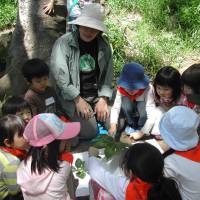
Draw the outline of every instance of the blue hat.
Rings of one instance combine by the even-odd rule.
[[[163,139],[172,149],[180,151],[186,151],[193,148],[197,146],[199,139],[199,137],[197,133],[197,129],[199,125],[200,119],[198,115],[191,109],[187,107],[183,106],[175,106],[163,115],[159,124],[160,133]]]
[[[134,62],[132,63],[125,64],[123,68],[118,81],[117,80],[117,85],[125,89],[132,90],[130,91],[135,90],[142,89],[146,88],[149,84],[149,77],[144,74],[144,70],[143,66],[137,63]]]

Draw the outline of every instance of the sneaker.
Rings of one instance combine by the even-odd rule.
[[[125,131],[126,134],[129,135],[132,133],[136,132],[138,130],[136,129],[135,129],[129,126],[126,126]]]

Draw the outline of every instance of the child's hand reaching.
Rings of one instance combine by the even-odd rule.
[[[54,13],[54,0],[50,0],[49,3],[45,4],[43,8],[44,12],[44,13],[51,14],[49,13]]]
[[[110,127],[108,131],[111,136],[115,136],[117,128],[117,125],[114,123],[113,122],[110,126]]]
[[[138,130],[139,131],[136,131],[130,134],[130,138],[135,139],[133,140],[138,140],[142,138],[144,135],[144,133],[143,132]]]

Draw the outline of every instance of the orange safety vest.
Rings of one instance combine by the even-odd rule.
[[[131,180],[127,187],[126,192],[126,198],[124,199],[129,200],[146,200],[147,198],[147,194],[152,185],[153,184],[147,183],[138,178],[135,179]]]

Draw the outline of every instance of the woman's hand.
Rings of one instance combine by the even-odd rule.
[[[54,13],[54,0],[50,0],[49,3],[45,4],[43,8],[44,12],[44,13],[51,14],[49,13]]]
[[[79,96],[74,99],[76,110],[78,116],[88,120],[90,118],[94,115],[94,114],[91,107],[82,97]]]
[[[100,97],[98,102],[96,104],[94,110],[96,114],[97,118],[98,121],[105,122],[109,117],[109,111],[107,101],[104,97]]]

